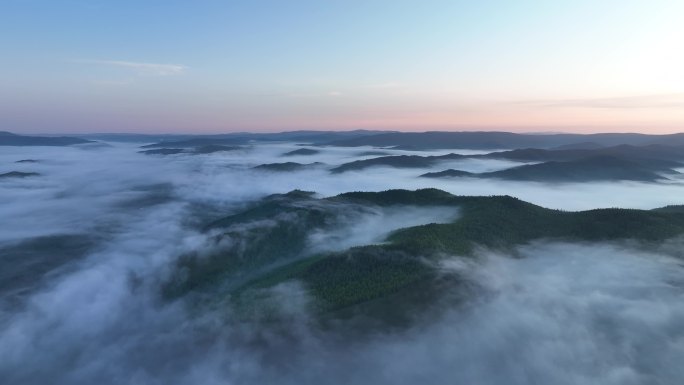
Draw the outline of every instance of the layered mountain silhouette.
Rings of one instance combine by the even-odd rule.
[[[566,182],[609,180],[655,181],[678,174],[676,169],[684,166],[684,146],[649,145],[643,146],[620,145],[588,149],[542,149],[528,148],[474,155],[449,154],[436,156],[406,155],[385,156],[349,162],[331,169],[333,173],[362,170],[369,167],[420,168],[434,167],[446,161],[464,159],[497,159],[536,164],[529,164],[498,171],[482,173],[473,173],[452,169],[424,174],[425,177],[463,177],[494,178],[516,180]]]
[[[452,132],[435,131],[431,132],[390,132],[331,141],[329,145],[354,147],[361,146],[388,147],[412,150],[447,149],[502,149],[525,148],[550,148],[562,146],[567,146],[571,148],[586,147],[589,142],[591,147],[601,146],[613,146],[623,144],[639,146],[652,144],[673,145],[684,145],[684,133],[664,135],[654,135],[630,133],[572,134],[522,134],[507,132],[494,132],[490,131],[482,132]]]
[[[0,131],[0,146],[66,146],[80,144],[92,143],[92,141],[75,137],[59,136],[34,136],[13,134],[12,132]]]
[[[450,169],[439,172],[426,173],[420,176],[433,178],[458,177],[493,178],[510,180],[525,181],[554,182],[580,182],[603,181],[618,181],[622,180],[629,181],[653,182],[667,178],[660,173],[679,174],[666,166],[673,166],[666,162],[661,165],[664,167],[656,167],[649,162],[642,163],[625,160],[620,158],[603,155],[568,161],[552,161],[515,167],[498,171],[481,173],[472,173],[459,170]]]

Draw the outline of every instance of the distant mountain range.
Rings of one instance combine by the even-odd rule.
[[[520,134],[508,132],[438,132],[390,132],[332,141],[328,145],[353,147],[360,146],[389,147],[412,150],[447,149],[503,149],[526,148],[550,148],[557,147],[574,149],[581,148],[587,149],[624,144],[639,146],[652,144],[675,145],[684,145],[684,133],[664,135],[652,135],[632,133],[567,134]]]
[[[19,135],[4,131],[0,131],[0,146],[66,146],[78,144],[92,143],[92,141],[74,137],[60,136],[37,136]]]
[[[550,161],[542,163],[518,166],[498,171],[481,173],[472,173],[451,169],[439,172],[426,173],[420,176],[434,178],[457,177],[494,178],[499,179],[523,181],[558,182],[617,181],[621,180],[630,181],[653,182],[666,179],[661,173],[677,174],[677,172],[669,168],[658,168],[650,165],[609,156],[594,156],[576,160],[566,161]]]
[[[0,145],[64,145],[85,143],[89,140],[147,143],[147,148],[168,148],[191,147],[203,145],[237,145],[255,142],[270,142],[287,141],[313,145],[353,147],[363,146],[384,147],[412,150],[449,149],[510,149],[523,148],[568,149],[573,150],[615,146],[621,144],[639,146],[654,144],[667,145],[684,145],[684,133],[656,135],[629,133],[567,134],[521,134],[509,132],[479,131],[461,131],[455,132],[445,131],[411,132],[360,130],[346,131],[320,131],[304,130],[274,133],[250,133],[244,132],[208,135],[168,134],[132,134],[116,133],[71,135],[58,137],[17,135],[6,132],[0,132]],[[42,139],[46,144],[38,144]]]
[[[642,146],[620,145],[618,146],[589,149],[520,149],[473,155],[450,154],[435,156],[405,155],[385,156],[348,162],[330,170],[334,173],[362,170],[369,167],[380,166],[399,168],[423,168],[432,167],[449,160],[469,159],[497,159],[524,162],[539,162],[539,164],[523,165],[493,172],[475,173],[452,169],[424,174],[421,176],[434,178],[451,177],[470,177],[533,181],[568,182],[611,180],[652,181],[660,180],[679,173],[674,169],[684,166],[684,146],[648,145]]]
[[[135,134],[115,133],[89,134],[79,135],[80,137],[97,140],[117,142],[148,143],[152,142],[151,147],[180,147],[184,142],[189,146],[205,144],[246,144],[254,141],[271,142],[285,141],[294,142],[322,144],[337,140],[360,137],[377,134],[384,131],[355,130],[351,131],[323,131],[303,130],[301,131],[293,131],[273,133],[255,133],[243,132],[219,134],[201,135],[175,134]]]
[[[640,146],[622,144],[616,146],[587,149],[544,149],[526,148],[507,151],[495,152],[483,155],[473,155],[472,158],[485,158],[502,159],[518,161],[562,161],[575,160],[592,156],[611,156],[629,159],[669,161],[684,161],[684,145],[671,144],[669,145],[653,144]]]

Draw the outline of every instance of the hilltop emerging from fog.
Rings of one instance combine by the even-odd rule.
[[[545,135],[516,135],[522,148],[477,148],[483,141],[444,142],[447,149],[402,149],[400,145],[352,147],[332,144],[339,141],[373,141],[389,133],[365,132],[304,132],[202,136],[86,136],[82,139],[103,142],[43,146],[45,138],[26,137],[36,145],[5,145],[0,152],[0,215],[10,220],[0,221],[0,315],[0,379],[16,384],[129,384],[146,383],[341,384],[481,383],[485,384],[568,383],[676,383],[682,376],[678,365],[664,370],[662,362],[680,362],[683,353],[674,342],[684,318],[677,304],[681,303],[684,175],[684,145],[673,143],[598,143],[585,136],[564,136],[559,147]],[[502,133],[468,133],[499,147],[492,139]],[[630,374],[645,381],[626,381],[615,372]],[[650,360],[635,359],[633,351],[646,351]],[[643,141],[663,141],[661,136],[642,136]],[[447,133],[463,140],[463,133]]]
[[[475,178],[560,183],[569,182],[614,181],[660,182],[679,177],[678,169],[684,165],[684,134],[656,135],[626,133],[622,134],[519,134],[507,132],[424,132],[420,133],[362,131],[343,132],[331,131],[297,131],[277,133],[235,133],[212,135],[148,135],[114,134],[84,135],[85,138],[61,137],[22,136],[5,132],[0,134],[0,146],[47,146],[98,145],[91,140],[109,140],[142,143],[139,151],[144,154],[161,156],[204,155],[213,153],[246,152],[254,145],[293,142],[309,146],[283,153],[281,157],[300,158],[318,156],[324,148],[372,147],[386,150],[405,151],[403,155],[386,155],[381,151],[364,151],[359,158],[340,164],[327,166],[324,162],[300,162],[292,160],[254,165],[256,170],[279,172],[291,172],[315,168],[326,169],[333,173],[364,170],[370,167],[384,167],[414,169],[445,166],[442,170],[432,170],[419,175],[431,178]],[[520,162],[517,166],[501,170],[475,172],[449,167],[449,162],[467,159],[488,159]],[[468,154],[453,153],[440,155],[421,154],[429,150],[476,150],[490,153]]]
[[[193,292],[210,293],[212,304],[226,300],[236,301],[238,306],[257,307],[259,291],[293,280],[304,283],[314,297],[316,308],[330,315],[364,312],[389,322],[411,319],[412,307],[434,303],[440,292],[460,283],[453,277],[447,279],[439,274],[439,261],[449,256],[472,256],[478,247],[507,251],[514,247],[537,240],[574,242],[581,241],[626,241],[660,242],[684,234],[684,207],[674,206],[652,210],[610,209],[570,212],[546,209],[508,196],[486,197],[455,196],[439,190],[426,189],[417,191],[395,190],[376,193],[355,192],[324,199],[315,198],[313,193],[299,191],[270,196],[240,212],[211,223],[205,231],[211,231],[220,247],[209,256],[187,255],[179,260],[174,277],[165,287],[166,295],[173,297],[185,296]],[[360,245],[336,252],[312,252],[307,241],[309,234],[331,230],[353,216],[362,223],[364,212],[403,211],[420,215],[420,207],[446,210],[452,208],[460,214],[447,223],[433,223],[398,229],[376,244]]]

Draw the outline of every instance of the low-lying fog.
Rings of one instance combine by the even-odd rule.
[[[444,274],[460,274],[472,281],[473,295],[467,302],[435,317],[427,317],[410,330],[384,332],[353,342],[318,329],[308,320],[303,289],[294,283],[274,291],[284,309],[294,317],[293,340],[239,323],[227,323],[219,313],[188,314],[182,299],[168,304],[158,298],[159,286],[180,254],[207,247],[207,235],[200,231],[204,225],[266,195],[298,189],[329,196],[345,192],[436,187],[458,195],[510,195],[546,207],[575,210],[605,207],[648,208],[684,203],[684,183],[606,183],[545,184],[462,178],[447,180],[417,178],[422,173],[452,168],[476,172],[497,170],[520,164],[506,161],[467,159],[421,169],[374,168],[332,175],[323,167],[293,172],[270,172],[251,169],[259,164],[285,162],[339,164],[362,158],[358,154],[372,150],[395,154],[433,155],[459,151],[424,152],[322,147],[317,155],[282,157],[283,153],[299,148],[293,144],[256,144],[243,150],[202,155],[157,156],[138,154],[138,146],[113,143],[110,147],[5,147],[0,154],[0,174],[11,171],[38,172],[39,176],[0,179],[0,323],[0,382],[10,384],[410,384],[422,383],[525,384],[679,384],[684,376],[684,310],[682,306],[684,278],[680,259],[670,256],[678,243],[658,251],[645,251],[637,245],[536,243],[518,248],[514,257],[481,251],[478,258],[466,260],[455,256],[442,266]],[[369,212],[363,220],[332,232],[310,234],[312,249],[333,250],[380,241],[393,229],[457,218],[457,211],[434,208],[401,210]],[[58,248],[41,247],[32,242],[44,236],[69,239]],[[249,338],[257,334],[269,349],[256,349]],[[38,162],[14,163],[27,158]]]
[[[331,251],[341,251],[353,247],[383,242],[390,233],[399,229],[433,223],[448,223],[458,219],[458,211],[453,207],[429,207],[400,206],[395,207],[367,210],[360,216],[354,215],[341,219],[347,223],[332,231],[315,231],[310,234],[310,247],[314,252]]]

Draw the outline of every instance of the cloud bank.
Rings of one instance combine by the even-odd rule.
[[[613,206],[650,208],[680,202],[683,186],[645,183],[555,185],[474,180],[434,181],[416,177],[426,171],[379,168],[331,176],[324,168],[282,173],[252,170],[258,164],[282,161],[282,154],[298,147],[292,144],[259,145],[242,151],[197,155],[150,156],[137,153],[137,146],[115,144],[111,147],[9,148],[0,155],[0,171],[39,171],[40,177],[0,182],[0,217],[12,219],[0,222],[0,276],[15,287],[0,286],[0,377],[7,384],[322,384],[372,383],[377,384],[454,383],[503,384],[678,384],[684,375],[679,364],[684,357],[684,311],[680,305],[684,286],[679,239],[655,249],[635,243],[605,244],[535,243],[521,246],[508,255],[481,249],[473,259],[453,255],[440,265],[443,274],[463,280],[462,289],[445,292],[441,301],[417,316],[419,321],[410,328],[382,330],[359,339],[357,331],[341,326],[333,331],[319,326],[309,312],[309,295],[299,282],[287,282],[263,293],[286,321],[282,326],[243,322],[230,307],[199,309],[190,297],[164,302],[159,293],[180,255],[212,248],[211,235],[201,230],[208,222],[241,210],[260,197],[299,188],[327,196],[353,190],[436,187],[458,194],[507,194],[550,207],[577,209]],[[312,250],[335,250],[371,242],[381,242],[388,231],[405,226],[454,219],[459,213],[438,208],[417,209],[408,207],[352,213],[337,229],[312,233],[308,241]],[[87,249],[66,242],[54,268],[46,272],[33,267],[55,259],[55,249],[34,247],[21,258],[37,263],[21,269],[6,270],[7,249],[49,237],[66,235],[89,240]],[[357,158],[367,149],[323,148],[319,154],[286,159],[335,165]],[[487,170],[508,167],[508,163],[468,161],[458,165],[460,169]],[[37,163],[14,163],[22,159],[36,159]]]

